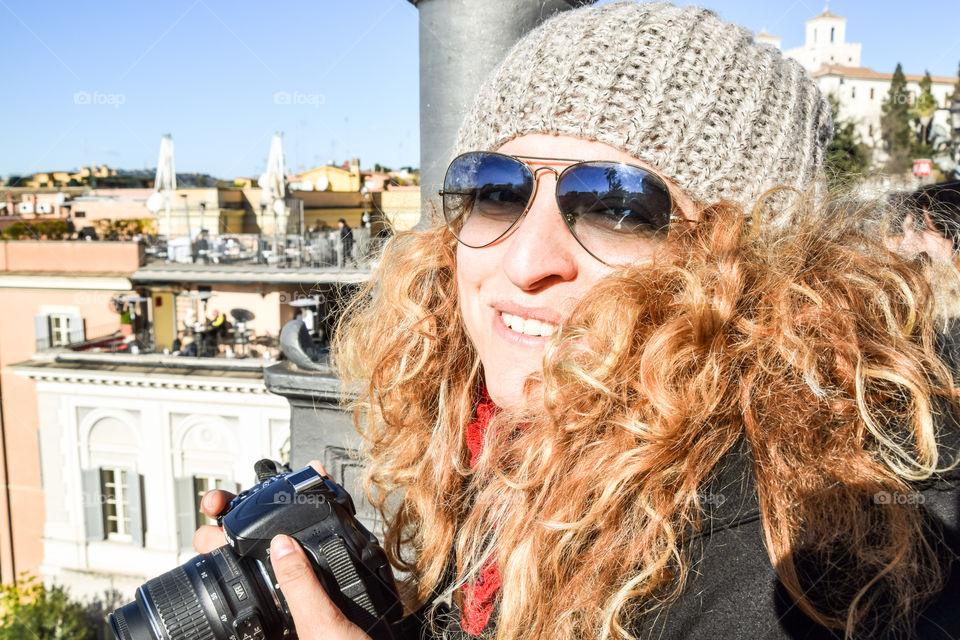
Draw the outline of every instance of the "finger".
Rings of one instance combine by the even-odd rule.
[[[322,638],[349,640],[369,638],[364,632],[350,621],[330,599],[320,584],[308,559],[298,543],[289,536],[277,535],[271,542],[271,561],[280,589],[286,600],[295,623],[299,640],[312,640]]]
[[[201,510],[209,517],[214,518],[223,511],[229,504],[231,500],[235,497],[232,493],[220,490],[212,490],[205,493],[201,503]]]
[[[218,548],[227,544],[225,536],[220,528],[212,525],[203,525],[195,533],[193,539],[194,548],[201,553],[208,553]]]
[[[316,471],[322,475],[332,479],[332,477],[326,472],[324,465],[320,461],[316,460],[311,460],[308,464],[309,466],[313,467]]]

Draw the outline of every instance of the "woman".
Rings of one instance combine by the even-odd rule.
[[[947,419],[957,402],[948,371],[935,355],[930,289],[916,266],[899,258],[851,217],[819,214],[822,163],[830,132],[829,107],[802,68],[706,10],[655,3],[620,3],[562,13],[524,37],[485,83],[463,125],[443,190],[444,224],[395,238],[370,285],[347,312],[335,345],[335,361],[352,392],[367,445],[369,491],[386,516],[385,549],[406,577],[401,586],[410,615],[401,634],[520,638],[877,637],[903,635],[956,638],[960,628],[952,602],[960,591],[948,568],[957,546],[956,427]],[[283,536],[274,541],[272,560],[302,638],[365,638],[324,596],[299,549]],[[226,496],[213,494],[206,508],[214,513]],[[201,550],[216,533],[206,529],[197,538]],[[805,196],[790,204],[779,186]]]

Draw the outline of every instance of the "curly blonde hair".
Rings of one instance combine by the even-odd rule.
[[[472,419],[483,369],[459,316],[454,238],[444,226],[397,235],[368,286],[351,303],[337,331],[333,359],[354,400],[355,422],[365,439],[368,496],[386,517],[384,545],[393,565],[406,574],[400,590],[411,611],[428,600],[437,588],[453,594],[493,557],[502,576],[497,625],[486,633],[498,640],[538,638],[632,638],[634,621],[667,606],[682,590],[692,558],[687,544],[702,526],[701,490],[719,470],[725,455],[743,445],[751,457],[768,557],[793,599],[814,621],[852,634],[877,621],[907,629],[918,607],[941,588],[945,575],[925,532],[926,523],[916,504],[876,504],[878,492],[909,492],[911,482],[929,477],[946,465],[938,454],[935,400],[952,411],[958,403],[950,372],[936,355],[933,298],[922,269],[892,252],[864,224],[864,212],[797,206],[790,225],[761,221],[732,203],[700,207],[699,223],[674,230],[655,261],[615,271],[585,296],[548,343],[541,373],[527,381],[528,390],[539,386],[544,402],[512,414],[503,410],[491,423],[477,467],[471,468],[464,430]],[[853,563],[826,599],[809,594],[799,554],[831,566]]]

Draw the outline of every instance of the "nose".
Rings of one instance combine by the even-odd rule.
[[[505,240],[507,244],[502,260],[503,270],[510,281],[523,291],[534,291],[558,282],[568,281],[576,278],[578,270],[577,251],[585,252],[573,237],[559,213],[554,195],[557,175],[552,172],[544,171],[538,173],[535,197],[523,219]]]

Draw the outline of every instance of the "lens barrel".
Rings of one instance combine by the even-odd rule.
[[[400,621],[403,610],[388,559],[376,538],[357,519],[352,499],[342,487],[309,466],[294,472],[278,462],[261,460],[255,467],[260,484],[239,493],[231,502],[222,518],[218,518],[228,544],[207,554],[201,554],[169,572],[148,581],[137,589],[135,601],[116,610],[109,618],[111,631],[116,640],[271,640],[295,637],[295,626],[270,564],[269,543],[279,533],[290,535],[303,547],[324,590],[345,616],[377,640],[395,640],[392,625]]]
[[[263,565],[258,560],[237,557],[230,547],[224,546],[210,553],[196,556],[183,565],[148,581],[137,590],[135,601],[120,608],[108,617],[115,640],[227,640],[232,637],[260,640],[272,636],[271,629],[282,629],[285,617],[289,624],[289,616],[281,602]]]

